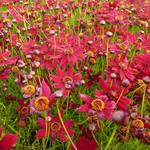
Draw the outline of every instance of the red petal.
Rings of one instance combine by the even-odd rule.
[[[44,119],[40,118],[37,120],[37,124],[42,128],[46,128],[45,121]]]
[[[91,97],[87,95],[83,94],[80,94],[80,98],[85,102],[87,103],[91,103]]]
[[[36,138],[40,139],[46,137],[46,130],[44,129],[39,129],[41,130],[37,131],[36,136]]]
[[[41,94],[42,96],[46,96],[48,99],[51,94],[51,91],[49,87],[43,78],[42,83],[42,88],[41,86],[42,90],[41,88]]]
[[[90,106],[87,104],[85,104],[76,109],[78,112],[87,112],[89,110]]]
[[[13,134],[9,133],[7,133],[0,142],[0,149],[5,150],[10,150],[12,147],[13,146],[15,145],[17,140],[17,136]]]

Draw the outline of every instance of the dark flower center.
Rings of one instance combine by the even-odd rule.
[[[73,81],[73,79],[71,77],[67,76],[66,75],[63,79],[63,82],[66,83],[72,83]]]
[[[21,108],[20,113],[23,115],[28,114],[29,110],[29,107],[25,106]]]
[[[62,125],[58,122],[54,122],[53,124],[52,122],[50,127],[53,132],[58,132],[60,130],[61,126]]]

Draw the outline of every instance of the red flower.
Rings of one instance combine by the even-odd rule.
[[[106,98],[101,96],[100,98],[100,96],[95,98],[96,99],[93,99],[89,96],[84,94],[80,94],[80,98],[86,103],[82,105],[78,108],[77,107],[77,111],[82,112],[93,112],[97,114],[97,115],[100,119],[103,118],[110,119],[112,118],[112,114],[114,110],[115,106],[115,102],[113,101],[111,101]]]
[[[14,148],[15,145],[17,140],[17,136],[8,132],[7,134],[3,136],[2,133],[2,128],[0,128],[0,138],[2,138],[0,141],[0,150],[11,150],[13,146]]]
[[[109,77],[111,73],[115,73],[117,75],[117,79],[118,78],[122,81],[125,79],[127,79],[131,81],[133,81],[135,78],[135,72],[136,70],[130,67],[129,62],[126,56],[125,55],[120,57],[120,59],[118,55],[116,55],[114,59],[110,59],[109,63],[111,64],[110,67],[107,68],[107,74]]]
[[[90,140],[86,137],[88,136],[81,136],[78,141],[77,140],[75,144],[78,150],[89,150],[87,149],[92,150],[96,150],[97,146],[97,145],[94,139],[90,139]],[[71,149],[74,150],[74,148]]]
[[[47,111],[50,107],[55,101],[55,93],[51,93],[53,92],[51,90],[43,78],[41,89],[40,94],[40,95],[32,100],[30,103],[30,111],[31,113],[35,112],[38,113],[42,113],[43,111]]]
[[[34,40],[30,40],[28,41],[23,43],[22,46],[23,52],[26,54],[30,54],[34,53],[34,50],[36,45],[36,41]]]
[[[51,120],[47,122],[47,130],[46,128],[46,124],[44,119],[40,118],[39,118],[37,122],[38,124],[41,128],[39,131],[37,131],[36,137],[40,139],[45,137],[48,136],[50,136],[54,141],[57,137],[60,141],[65,142],[68,140],[67,137],[66,133],[63,127],[59,118],[60,117],[57,117],[49,116]],[[75,131],[71,129],[73,125],[73,120],[69,119],[67,120],[66,121],[65,119],[64,124],[71,138],[73,138]]]
[[[55,71],[57,71],[57,75],[50,75],[50,79],[54,81],[54,87],[60,90],[61,90],[64,95],[68,95],[69,93],[75,86],[76,85],[80,84],[81,76],[81,74],[80,73],[74,74],[73,68],[71,67],[69,68],[68,68],[66,72],[65,72],[59,68]]]
[[[148,77],[150,73],[150,61],[149,57],[150,59],[150,54],[148,53],[144,54],[141,54],[137,55],[134,57],[132,67],[136,68],[138,70],[136,76],[137,81],[138,79],[142,79],[146,77],[147,76]]]
[[[45,69],[50,70],[54,68],[54,66],[55,68],[57,63],[58,65],[58,59],[54,59],[57,57],[54,56],[55,52],[53,49],[50,49],[49,51],[49,47],[46,45],[42,45],[40,48],[40,58],[39,56],[40,61],[40,65],[42,69]]]
[[[22,99],[19,99],[18,102],[19,104],[19,108],[18,106],[17,111],[20,117],[23,118],[27,116],[27,114],[28,116],[30,111],[29,104],[29,100],[26,104]]]
[[[121,88],[121,85],[117,83],[115,79],[113,81],[111,86],[111,81],[105,80],[102,78],[99,79],[99,84],[101,88],[101,90],[97,90],[95,94],[96,94],[97,97],[104,95],[106,95],[118,103],[116,104],[118,108],[119,109],[123,110],[127,110],[130,104],[131,104],[131,100],[125,96],[124,95],[128,92],[128,88],[130,87],[125,88]]]
[[[10,57],[11,53],[8,51],[3,53],[1,51],[0,54],[0,66],[11,65],[15,64],[18,58],[17,56],[13,57]]]
[[[80,43],[78,41],[80,40],[76,37],[68,36],[67,35],[64,42],[63,40],[63,44],[61,40],[61,43],[57,43],[56,51],[57,59],[58,57],[60,61],[60,65],[64,67],[69,64],[74,65],[80,60],[81,62],[83,59],[83,55],[84,57],[83,50],[83,49]]]
[[[0,71],[0,80],[7,80],[10,74],[10,69],[4,69]]]

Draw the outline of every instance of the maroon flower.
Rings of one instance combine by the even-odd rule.
[[[29,105],[29,101],[25,103],[26,102],[21,99],[19,99],[18,102],[19,104],[19,108],[18,106],[17,111],[20,117],[23,118],[24,118],[28,115],[29,115],[30,110]]]
[[[81,136],[78,141],[77,140],[75,144],[78,150],[88,150],[88,149],[92,150],[96,150],[97,146],[97,145],[94,139],[90,139],[90,141],[87,136]],[[71,149],[74,150],[74,148]]]
[[[65,142],[68,140],[67,137],[66,133],[63,127],[59,118],[60,117],[54,117],[50,115],[50,116],[47,117],[51,119],[47,121],[47,129],[46,127],[46,123],[44,119],[40,118],[39,118],[37,122],[38,124],[41,128],[39,131],[37,131],[36,137],[40,139],[45,137],[48,136],[50,136],[54,141],[57,137],[60,141]],[[73,125],[73,120],[69,119],[67,120],[66,121],[65,119],[64,124],[71,138],[73,138],[75,131],[71,129]]]

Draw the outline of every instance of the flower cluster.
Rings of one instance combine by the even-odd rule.
[[[99,0],[82,0],[78,1],[68,0],[37,0],[33,1],[11,0],[0,0],[0,69],[0,84],[2,89],[0,94],[3,100],[0,99],[0,104],[7,112],[7,105],[13,110],[14,114],[10,114],[10,120],[14,118],[11,125],[5,127],[8,119],[2,119],[2,127],[16,132],[17,136],[10,133],[3,134],[0,127],[0,150],[10,150],[17,145],[21,150],[22,144],[33,145],[39,145],[34,149],[60,148],[78,150],[91,150],[102,149],[102,145],[107,148],[112,141],[110,133],[111,129],[115,128],[112,134],[116,134],[117,142],[123,142],[137,138],[145,144],[150,144],[150,121],[149,117],[150,107],[150,36],[149,32],[150,26],[150,2],[146,0],[115,0],[103,2]],[[28,130],[29,140],[21,138]],[[105,141],[106,135],[108,140],[110,137],[110,141]],[[14,106],[17,111],[14,112]]]

